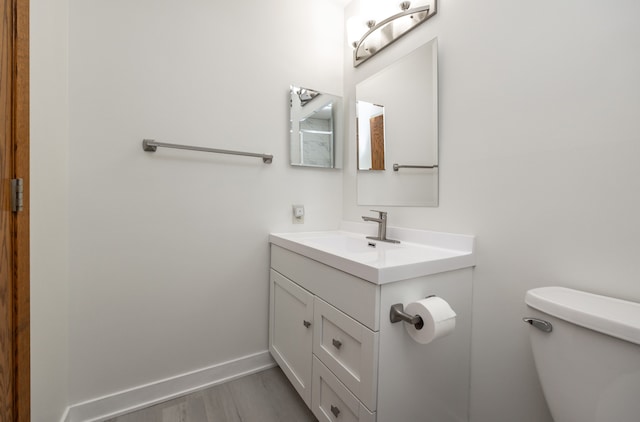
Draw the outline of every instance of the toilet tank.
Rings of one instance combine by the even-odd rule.
[[[534,359],[544,394],[555,422],[640,422],[640,304],[561,287],[544,287],[527,291],[525,301],[529,308],[529,316],[547,321],[553,326],[552,332],[544,332],[532,326],[529,330]]]

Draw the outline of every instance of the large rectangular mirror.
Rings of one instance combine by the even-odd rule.
[[[410,206],[438,206],[438,92],[437,63],[437,39],[433,39],[356,85],[356,127],[358,171],[357,177],[358,195],[358,205]]]
[[[341,98],[333,95],[302,87],[291,85],[290,90],[290,163],[294,166],[301,166],[331,168],[339,167],[338,163],[340,155],[337,146],[340,132]]]

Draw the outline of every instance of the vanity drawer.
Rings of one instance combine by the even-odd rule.
[[[280,247],[272,244],[271,249],[271,267],[286,277],[292,280],[315,295],[320,297],[376,332],[379,330],[379,312],[380,292],[378,286],[363,279],[354,276]]]
[[[376,413],[370,411],[341,383],[329,369],[314,356],[313,360],[312,391],[312,410],[314,414],[320,422],[375,422],[376,418]]]
[[[377,382],[377,360],[379,332],[374,332],[324,301],[316,297],[314,301],[314,319],[313,352],[338,378],[345,385],[370,409],[376,410]]]

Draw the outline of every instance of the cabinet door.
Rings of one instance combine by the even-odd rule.
[[[313,314],[313,295],[272,269],[270,275],[270,311],[269,350],[274,358],[307,405],[311,407],[311,390]]]

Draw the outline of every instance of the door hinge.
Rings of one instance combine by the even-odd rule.
[[[23,210],[23,178],[17,178],[15,179],[11,179],[11,208],[13,212],[19,212]]]

